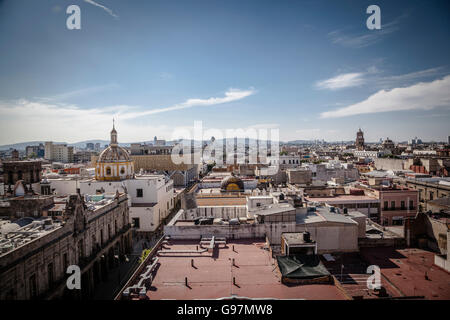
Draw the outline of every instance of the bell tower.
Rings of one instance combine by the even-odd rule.
[[[355,144],[357,149],[361,151],[364,150],[364,134],[360,127],[357,133]]]

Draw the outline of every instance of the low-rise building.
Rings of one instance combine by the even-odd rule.
[[[383,186],[375,188],[371,188],[370,195],[380,200],[380,218],[379,222],[383,225],[403,225],[406,218],[413,217],[417,214],[419,200],[418,193],[416,190],[396,185],[387,187]]]

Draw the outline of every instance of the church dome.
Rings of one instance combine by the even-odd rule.
[[[221,185],[221,191],[227,192],[232,191],[244,191],[244,184],[242,180],[238,177],[234,175],[230,175],[222,180]]]
[[[109,146],[104,150],[102,151],[98,159],[98,162],[116,162],[127,161],[131,161],[130,157],[127,151],[123,148],[119,146]]]
[[[118,145],[117,137],[117,133],[113,123],[113,128],[111,132],[111,140],[110,144],[106,149],[102,151],[97,161],[96,166],[96,180],[108,180],[106,181],[128,179],[132,178],[134,171],[134,164],[128,152],[123,148]]]

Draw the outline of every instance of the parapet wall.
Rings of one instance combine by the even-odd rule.
[[[188,225],[190,226],[183,225],[179,226],[175,225],[167,226],[164,227],[164,232],[166,236],[169,236],[173,239],[187,239],[191,240],[195,239],[199,239],[203,236],[225,237],[228,239],[244,239],[265,237],[265,229],[263,224],[244,224],[235,226],[225,225],[215,226],[217,225]]]
[[[223,237],[231,240],[237,239],[261,238],[266,237],[274,248],[279,247],[281,243],[281,234],[287,232],[304,232],[306,226],[294,223],[274,223],[258,224],[258,223],[234,225],[196,225],[192,224],[188,221],[180,221],[179,225],[176,223],[164,226],[164,234],[174,239],[198,240],[202,237],[210,236]],[[330,222],[325,222],[318,224],[310,225],[306,228],[311,234],[312,239],[318,241],[318,254],[337,252],[358,252],[358,224],[343,225]]]

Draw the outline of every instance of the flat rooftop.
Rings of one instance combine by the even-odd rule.
[[[381,270],[382,278],[387,279],[390,284],[394,287],[400,296],[422,296],[426,299],[446,300],[450,299],[450,274],[442,269],[434,265],[434,257],[435,253],[417,248],[395,249],[391,247],[379,247],[375,248],[365,248],[361,249],[361,255],[367,263],[378,265]]]
[[[375,202],[379,202],[379,200],[375,198],[369,196],[363,195],[335,195],[337,196],[321,197],[311,197],[307,196],[304,198],[308,201],[313,202],[341,202],[343,203],[347,201],[349,202],[356,201],[354,202],[360,201]]]
[[[348,295],[355,299],[376,299],[380,297],[376,292],[367,288],[367,280],[371,274],[367,274],[367,267],[370,265],[360,257],[359,253],[344,253],[340,254],[333,254],[329,255],[333,260],[328,260],[322,255],[322,262],[330,273],[334,275]],[[386,289],[387,294],[392,297],[401,297],[400,293],[384,278],[382,276],[381,281],[382,286]]]
[[[217,299],[234,295],[252,298],[299,299],[316,299],[341,300],[345,299],[344,294],[334,285],[317,284],[293,286],[287,286],[281,283],[276,261],[264,247],[265,243],[263,239],[255,239],[253,240],[235,240],[228,243],[224,249],[222,244],[211,253],[178,253],[169,254],[165,253],[158,256],[160,265],[157,269],[152,283],[147,292],[147,296],[151,299]],[[165,251],[194,250],[199,245],[198,241],[176,240],[171,240],[161,249]],[[185,286],[185,277],[188,277],[188,287]],[[194,259],[194,267],[191,266],[191,259]],[[236,267],[231,265],[234,258]],[[232,284],[234,276],[236,285]]]
[[[219,196],[215,197],[198,197],[196,198],[197,206],[245,206],[247,202],[245,197],[222,197]]]

